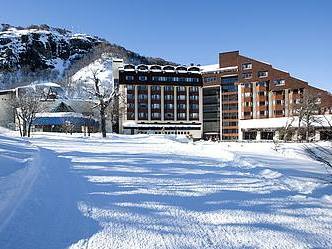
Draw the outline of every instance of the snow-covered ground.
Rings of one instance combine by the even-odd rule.
[[[96,136],[85,138],[79,135],[41,134],[35,135],[29,142],[6,135],[0,135],[0,248],[198,248],[332,248],[332,187],[329,169],[306,154],[306,146],[299,144],[283,144],[275,150],[273,143],[235,143],[189,142],[182,138],[141,135],[132,136],[114,135],[105,141]],[[320,143],[322,153],[332,154],[331,143]],[[314,150],[316,145],[307,145]]]

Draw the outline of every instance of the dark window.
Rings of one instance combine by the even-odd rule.
[[[134,81],[134,76],[127,75],[125,78],[126,78],[126,81]]]

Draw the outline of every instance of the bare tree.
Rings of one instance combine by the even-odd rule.
[[[294,122],[295,118],[294,117],[290,117],[287,121],[284,127],[278,131],[282,134],[283,140],[285,143],[288,139],[288,137],[293,126],[292,126]]]
[[[100,126],[103,139],[104,138],[106,138],[106,124],[107,110],[111,103],[115,100],[118,95],[115,90],[115,89],[110,87],[108,88],[102,86],[102,83],[99,77],[101,70],[97,69],[99,70],[91,70],[92,74],[92,78],[94,85],[94,90],[92,94],[96,97],[97,101],[98,101],[97,106],[99,108],[100,120]]]
[[[329,118],[327,114],[325,114],[317,118],[317,123],[321,126],[322,130],[322,135],[323,133],[326,137],[326,139],[331,139],[332,137],[332,118]]]
[[[306,92],[300,102],[293,106],[293,113],[298,116],[298,130],[297,139],[299,142],[300,138],[301,124],[304,124],[304,136],[307,142],[308,141],[310,140],[310,133],[312,130],[314,122],[315,123],[317,123],[317,114],[319,114],[320,110],[320,97],[316,94],[312,92]]]
[[[38,95],[34,92],[32,91],[26,91],[25,93],[21,94],[13,100],[12,104],[15,112],[16,119],[17,119],[20,132],[20,135],[23,137],[27,136],[30,137],[31,133],[31,129],[33,122],[36,118],[36,113],[40,112],[42,109],[40,103],[40,99]]]

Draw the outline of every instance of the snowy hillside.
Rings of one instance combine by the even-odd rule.
[[[72,97],[82,97],[89,93],[87,91],[93,92],[94,87],[93,74],[94,72],[100,81],[103,89],[107,89],[111,91],[113,88],[112,64],[112,58],[107,56],[103,56],[102,58],[98,59],[87,66],[81,69],[71,77],[72,82],[71,91],[76,95]]]
[[[8,70],[13,71],[21,68],[28,67],[32,70],[53,69],[59,70],[60,73],[72,63],[76,59],[78,59],[85,54],[91,49],[104,41],[99,38],[83,34],[75,34],[63,29],[52,28],[47,26],[33,26],[26,28],[20,28],[2,25],[0,36],[0,70]]]
[[[12,85],[21,83],[20,81],[26,81],[33,77],[33,81],[40,79],[47,80],[62,79],[65,72],[71,75],[77,71],[100,57],[102,53],[107,53],[111,57],[122,58],[126,62],[136,64],[144,63],[145,64],[175,64],[159,58],[145,57],[98,37],[85,34],[77,34],[64,29],[50,27],[46,25],[34,25],[27,27],[16,27],[6,24],[0,24],[0,89],[10,88]]]
[[[199,249],[226,248],[332,248],[332,194],[331,176],[324,165],[308,157],[304,144],[282,144],[276,152],[273,144],[190,142],[183,137],[138,135],[133,136],[113,135],[102,141],[99,134],[88,138],[79,135],[49,134],[35,134],[31,144],[20,143],[16,138],[0,135],[0,150],[5,153],[6,167],[0,166],[1,182],[0,187],[1,205],[18,203],[10,214],[0,208],[0,217],[9,217],[0,221],[0,248],[23,248],[27,249],[52,248],[149,248],[195,248]],[[22,176],[10,179],[11,175],[20,172],[20,168],[31,168],[34,184],[23,192],[18,191]],[[330,144],[320,143],[324,150],[331,152]],[[25,165],[24,160],[30,160],[36,152],[39,157]],[[15,158],[15,152],[22,157],[23,161]],[[3,173],[9,166],[11,174]]]

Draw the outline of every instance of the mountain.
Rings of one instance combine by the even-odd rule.
[[[141,64],[175,64],[159,58],[145,57],[98,37],[84,34],[78,34],[62,28],[54,28],[47,25],[32,25],[28,27],[15,27],[8,24],[0,24],[0,88],[6,88],[27,83],[37,80],[60,80],[66,75],[73,75],[82,68],[96,60],[106,53],[111,57],[122,58],[126,63]]]

